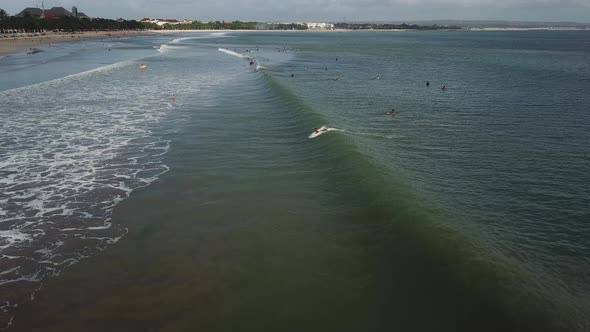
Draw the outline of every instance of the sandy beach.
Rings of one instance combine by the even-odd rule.
[[[133,36],[146,35],[158,33],[154,31],[90,31],[84,32],[67,33],[63,32],[57,33],[49,32],[41,34],[42,33],[0,34],[0,56],[4,56],[29,51],[33,48],[37,48],[55,43],[84,40],[89,39],[114,38],[120,38]]]

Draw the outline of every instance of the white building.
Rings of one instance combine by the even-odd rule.
[[[308,22],[310,23],[305,23],[308,29],[313,30],[317,29],[318,30],[332,30],[335,28],[334,24],[328,23],[314,23]]]
[[[181,21],[174,19],[155,19],[145,18],[140,21],[143,23],[151,23],[156,24],[160,26],[162,26],[166,24],[174,25],[181,24],[189,24],[193,22],[194,21],[186,20],[186,19]]]

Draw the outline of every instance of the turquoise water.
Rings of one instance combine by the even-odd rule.
[[[590,317],[589,140],[590,34],[571,32],[282,33],[201,34],[62,44],[34,56],[22,55],[0,59],[0,93],[3,124],[0,139],[2,269],[0,294],[5,294],[4,315],[16,330],[202,330],[311,330],[494,331],[587,330]],[[307,138],[314,128],[324,126],[336,129],[313,139]],[[384,114],[395,107],[396,116]]]

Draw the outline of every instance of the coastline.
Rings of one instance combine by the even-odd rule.
[[[64,32],[56,33],[51,32],[42,35],[38,33],[33,34],[29,33],[20,33],[15,35],[11,34],[0,35],[0,57],[8,56],[27,52],[34,48],[39,48],[56,43],[69,42],[73,42],[83,40],[116,38],[120,38],[149,35],[168,34],[197,33],[260,32],[336,32],[359,31],[365,30],[349,30],[345,29],[333,30],[238,30],[213,30],[207,29],[205,30],[156,30],[134,31],[92,31],[69,33]],[[402,32],[406,30],[393,29],[395,30],[367,30],[367,32],[373,31],[392,32]]]
[[[37,33],[33,34],[24,34],[10,35],[6,34],[5,38],[0,37],[0,56],[6,56],[26,52],[33,48],[38,48],[56,43],[80,41],[81,40],[112,38],[121,38],[153,34],[156,32],[147,30],[148,31],[94,31],[70,33],[52,33],[41,34]]]

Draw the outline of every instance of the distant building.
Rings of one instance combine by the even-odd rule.
[[[62,7],[54,7],[48,10],[45,10],[44,14],[46,19],[54,19],[72,16],[72,13]]]
[[[304,23],[307,27],[308,29],[313,30],[334,30],[335,26],[334,24],[328,23]]]
[[[30,7],[25,9],[15,16],[20,17],[30,16],[33,17],[50,19],[54,19],[66,17],[89,18],[88,16],[81,12],[78,12],[77,7],[73,6],[71,12],[62,7],[54,7],[50,9],[46,10]]]
[[[23,17],[28,16],[40,18],[44,16],[44,12],[42,9],[38,8],[37,8],[30,7],[26,8],[18,14],[14,16],[21,17]]]
[[[166,24],[172,25],[183,24],[189,24],[193,22],[189,20],[184,20],[180,21],[175,19],[155,19],[145,18],[140,21],[140,22],[145,23],[149,23],[156,24],[160,26],[162,26]]]

